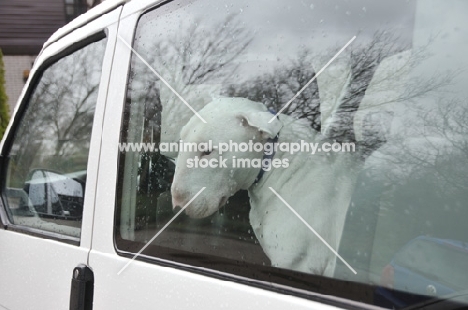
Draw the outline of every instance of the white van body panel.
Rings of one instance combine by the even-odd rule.
[[[80,264],[87,264],[89,251],[91,247],[91,239],[93,228],[94,200],[96,188],[96,175],[99,162],[100,146],[102,135],[102,122],[113,51],[115,44],[115,34],[111,29],[117,29],[121,8],[117,8],[48,46],[37,59],[28,80],[13,114],[12,119],[19,119],[18,110],[25,94],[33,77],[44,62],[49,58],[59,53],[74,43],[85,39],[91,35],[109,27],[109,32],[103,65],[98,96],[94,118],[88,163],[88,169],[81,234],[81,241],[79,246],[32,236],[27,234],[1,229],[0,234],[0,270],[7,270],[11,272],[3,272],[0,291],[0,308],[11,309],[69,309],[70,290],[73,268]],[[11,122],[4,136],[7,136],[13,122]]]

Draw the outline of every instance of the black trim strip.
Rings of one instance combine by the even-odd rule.
[[[294,271],[267,266],[263,266],[242,261],[235,261],[217,256],[188,252],[150,245],[136,259],[145,262],[161,266],[174,268],[226,281],[239,283],[287,295],[291,295],[322,303],[347,309],[382,309],[373,305],[374,301],[374,294],[376,287],[362,283],[340,280],[316,275],[306,274]],[[142,243],[122,239],[118,233],[115,233],[114,244],[117,254],[124,257],[131,258],[142,248]]]
[[[3,199],[0,198],[0,224],[2,229],[7,229],[7,228],[9,224],[7,212],[6,208],[5,208],[3,203]],[[0,176],[2,171],[3,163],[2,156],[0,156]],[[0,183],[2,183],[4,182],[4,178],[0,178]],[[0,188],[4,188],[2,187],[0,187]]]
[[[126,0],[125,2],[115,4],[115,5],[110,7],[106,10],[98,14],[79,24],[75,27],[65,32],[54,40],[55,41],[49,41],[45,42],[43,47],[41,51],[43,50],[52,44],[59,41],[61,39],[66,36],[83,27],[102,16],[107,14],[113,11],[119,7],[124,5],[130,0]]]
[[[73,245],[80,246],[80,239],[78,238],[65,235],[53,232],[46,231],[31,227],[21,225],[11,224],[6,226],[6,230],[23,233],[24,234],[45,239],[54,240]]]

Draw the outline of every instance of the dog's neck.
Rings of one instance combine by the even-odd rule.
[[[271,161],[273,158],[276,152],[275,151],[275,147],[273,147],[271,154],[266,154],[266,152],[264,152],[262,160],[262,166],[253,184],[257,184],[262,178],[265,172],[267,172],[264,167],[263,164],[266,158],[270,160],[270,167],[271,165]],[[273,138],[269,138],[266,143],[270,143],[273,145],[275,145],[278,141],[279,137],[279,133]]]
[[[270,164],[271,166],[271,161],[273,158],[276,152],[275,149],[275,147],[273,147],[273,150],[270,155],[269,155],[264,152],[264,155],[263,155],[261,168],[253,184],[257,184],[263,177],[264,173],[268,170],[264,170],[263,163],[265,159],[269,159],[270,160]],[[266,143],[272,143],[274,146],[278,141],[279,135],[279,131],[276,136],[273,138],[269,138]],[[277,113],[276,112],[270,109],[267,110],[272,114],[275,115],[278,120],[279,120],[279,116],[275,114]]]

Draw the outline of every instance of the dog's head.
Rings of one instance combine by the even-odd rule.
[[[248,151],[242,151],[234,148],[230,148],[220,154],[220,150],[216,148],[220,143],[239,144],[243,142],[264,143],[270,138],[274,138],[282,127],[282,123],[276,119],[269,124],[269,120],[273,117],[263,104],[240,98],[223,98],[214,100],[206,105],[199,113],[207,123],[203,123],[195,114],[181,130],[180,137],[183,143],[188,146],[195,142],[198,146],[212,141],[213,148],[206,151],[192,150],[179,151],[173,183],[171,188],[173,208],[185,206],[202,187],[207,187],[186,209],[186,214],[193,218],[202,218],[212,214],[225,204],[228,198],[241,189],[247,189],[253,184],[260,170],[259,168],[234,166],[232,161],[262,159],[264,152]],[[206,167],[196,166],[197,159],[212,164]]]

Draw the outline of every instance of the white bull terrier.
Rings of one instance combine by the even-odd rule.
[[[180,152],[177,158],[174,180],[171,190],[173,207],[183,207],[203,187],[207,187],[185,210],[186,214],[193,218],[203,218],[212,214],[225,204],[229,197],[242,189],[248,189],[251,207],[250,223],[260,244],[274,266],[318,275],[333,276],[336,262],[335,254],[315,235],[293,213],[268,187],[272,188],[336,251],[339,245],[346,215],[357,176],[362,164],[359,154],[342,152],[336,153],[317,152],[314,154],[302,152],[295,154],[278,150],[273,154],[273,159],[287,160],[289,167],[273,168],[268,171],[260,172],[261,168],[256,167],[244,168],[232,167],[232,157],[254,160],[264,159],[263,152],[244,152],[229,150],[221,154],[227,167],[188,168],[187,163],[196,158],[220,158],[219,149],[214,148],[210,152]],[[273,116],[262,103],[255,102],[241,98],[220,98],[209,103],[198,112],[208,123],[203,123],[195,114],[181,130],[180,137],[183,142],[207,143],[210,139],[214,146],[224,142],[242,143],[247,141],[266,143],[277,137],[277,143],[306,141],[320,143],[325,142],[319,133],[311,129],[309,125],[285,115],[281,115],[270,123],[268,122]]]

